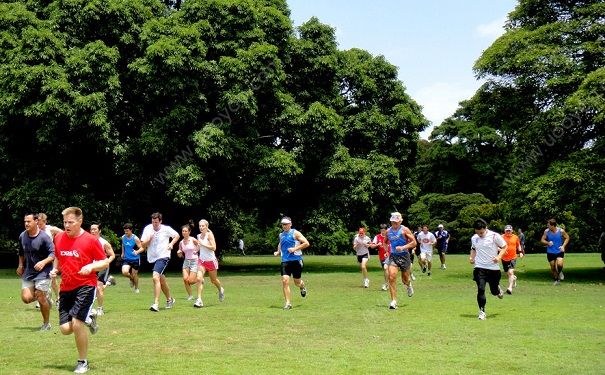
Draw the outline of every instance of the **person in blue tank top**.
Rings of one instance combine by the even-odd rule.
[[[560,281],[564,279],[563,269],[564,261],[565,249],[569,241],[569,237],[565,230],[557,226],[557,223],[555,219],[551,219],[547,223],[548,227],[545,231],[541,239],[541,243],[547,246],[547,259],[550,265],[551,273],[554,281],[552,285],[559,285]]]
[[[291,299],[291,294],[289,284],[290,277],[292,277],[296,286],[300,288],[301,297],[306,297],[307,291],[305,285],[301,278],[303,266],[302,250],[310,246],[308,240],[298,231],[292,228],[292,222],[290,218],[286,216],[281,219],[281,224],[283,232],[279,234],[279,243],[277,249],[274,253],[275,257],[281,255],[281,276],[283,292],[285,300],[284,310],[288,310],[292,308]]]
[[[138,236],[133,233],[133,225],[130,223],[125,223],[123,229],[125,234],[121,237],[122,243],[122,253],[121,251],[122,265],[121,270],[122,274],[130,280],[130,287],[135,293],[139,293],[139,280],[138,273],[140,266],[140,254],[143,250],[141,248],[141,242]],[[137,250],[134,249],[136,245]]]
[[[402,281],[407,287],[407,291],[408,297],[412,297],[414,293],[410,278],[411,260],[410,253],[417,245],[416,239],[410,229],[402,225],[402,215],[398,212],[393,212],[390,219],[391,226],[387,231],[387,235],[390,245],[390,253],[389,257],[385,263],[388,265],[389,286],[391,301],[389,305],[389,309],[397,309],[397,296],[396,283],[398,270],[401,270]]]

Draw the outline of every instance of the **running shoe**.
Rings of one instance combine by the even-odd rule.
[[[559,274],[559,280],[562,281],[564,280],[564,276],[563,271],[560,271]]]
[[[481,320],[486,320],[486,313],[482,310],[480,310],[478,315],[478,319]]]
[[[166,301],[166,309],[171,309],[173,306],[175,302],[175,299],[171,297],[170,299]]]
[[[389,305],[389,309],[396,309],[398,308],[397,304],[395,300],[393,300]]]
[[[221,287],[219,291],[218,296],[219,302],[223,302],[225,297],[224,290],[225,289]]]
[[[414,294],[414,290],[412,285],[410,284],[407,288],[407,293],[408,297],[412,297]]]
[[[94,312],[89,316],[90,320],[89,322],[85,323],[89,328],[90,331],[93,335],[97,333],[99,328],[96,321],[97,317],[96,312]]]
[[[88,361],[84,361],[78,360],[77,365],[73,372],[79,374],[85,373],[89,371]]]
[[[286,303],[284,307],[283,308],[284,310],[288,310],[292,309],[292,305],[290,303]]]
[[[203,303],[201,299],[202,298],[197,298],[193,306],[196,308],[201,308],[203,307]]]
[[[300,293],[302,297],[306,297],[307,293],[307,290],[305,286],[304,285],[301,289],[300,287]]]
[[[47,331],[51,329],[51,327],[50,323],[44,323],[40,328],[39,330],[42,331]]]
[[[159,309],[158,304],[155,303],[150,306],[149,310],[155,312],[159,312]]]
[[[497,296],[499,299],[503,299],[503,295],[504,297],[502,289],[501,289],[499,285],[498,288],[499,292]]]

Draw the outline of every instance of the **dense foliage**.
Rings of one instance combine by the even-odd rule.
[[[147,0],[81,0],[47,1],[0,1],[0,226],[6,228],[0,237],[13,239],[22,227],[22,215],[28,211],[45,211],[56,225],[62,208],[73,204],[83,208],[86,221],[99,220],[118,232],[122,222],[132,221],[140,230],[154,210],[164,212],[165,222],[176,228],[189,221],[207,217],[223,249],[232,247],[237,238],[244,237],[251,251],[269,253],[275,246],[276,222],[280,215],[289,215],[314,243],[313,252],[339,252],[350,241],[348,233],[363,222],[382,222],[392,209],[407,206],[414,196],[409,167],[415,163],[417,135],[428,123],[397,77],[397,69],[384,59],[359,49],[338,50],[334,29],[314,18],[294,30],[285,0],[207,0],[169,1]]]

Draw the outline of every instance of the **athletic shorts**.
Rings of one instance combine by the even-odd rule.
[[[446,246],[438,248],[437,250],[438,254],[446,254],[447,252],[447,244]]]
[[[123,260],[122,263],[122,267],[127,266],[128,266],[135,270],[139,270],[140,266],[140,259],[135,259],[137,260]]]
[[[90,314],[96,294],[96,287],[86,285],[88,286],[82,286],[70,291],[60,291],[59,312],[60,325],[70,322],[74,317],[84,323]]]
[[[421,252],[420,255],[420,259],[425,260],[429,262],[432,262],[433,253],[431,252]]]
[[[160,258],[153,262],[153,272],[158,273],[161,275],[163,275],[170,259],[171,258]]]
[[[191,272],[197,273],[198,269],[198,260],[197,258],[195,259],[185,259],[183,263],[182,269],[186,269],[190,271]]]
[[[362,263],[363,259],[366,258],[364,259],[369,259],[369,253],[368,253],[361,255],[357,255],[357,259],[358,263]]]
[[[499,284],[501,277],[501,270],[493,270],[481,268],[474,268],[473,275],[473,279],[476,283],[479,290],[485,290],[486,283],[489,284],[491,295],[497,295],[500,293]]]
[[[513,269],[514,271],[516,264],[516,259],[513,259],[509,261],[504,261],[503,259],[502,263],[504,272],[508,272],[509,269]]]
[[[383,260],[378,260],[380,261],[380,265],[383,270],[388,259],[388,257],[386,258]]]
[[[105,283],[106,283],[109,276],[109,267],[97,273],[97,278],[98,282]]]
[[[558,253],[547,253],[547,258],[548,262],[554,261],[558,258],[564,258],[565,253],[564,252],[560,252]]]
[[[51,279],[42,279],[38,280],[22,280],[22,289],[27,289],[25,288],[38,290],[44,292],[48,292],[50,287]]]
[[[291,276],[296,279],[300,279],[302,274],[303,265],[303,261],[299,260],[295,261],[281,262],[281,275]]]
[[[410,254],[407,250],[405,252],[397,254],[392,252],[386,262],[390,266],[396,266],[401,270],[405,272],[409,270],[411,265],[411,261]]]
[[[215,259],[211,261],[206,261],[198,260],[198,267],[202,267],[207,271],[214,271],[219,269],[218,261]]]

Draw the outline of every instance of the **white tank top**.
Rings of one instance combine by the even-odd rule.
[[[208,239],[208,232],[204,238],[201,237],[201,233],[200,235],[199,233],[197,237],[200,244],[199,259],[202,261],[212,261],[216,260],[215,252],[209,249],[210,243]]]

